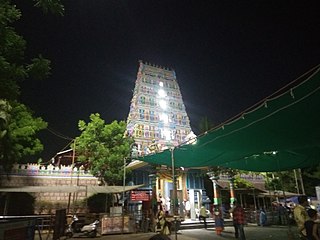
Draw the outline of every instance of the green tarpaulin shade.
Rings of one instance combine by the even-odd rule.
[[[138,159],[152,164],[171,165],[173,156],[175,166],[188,168],[197,167],[204,167],[221,166],[234,169],[247,170],[259,172],[278,171],[308,167],[319,164],[320,160],[320,64],[293,82],[277,92],[236,117],[222,124],[202,135],[197,137],[195,143],[191,144],[183,144],[156,154],[148,155]]]

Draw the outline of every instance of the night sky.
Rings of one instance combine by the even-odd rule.
[[[114,120],[126,120],[128,114],[138,67],[138,60],[175,69],[183,98],[193,131],[199,133],[199,120],[206,116],[217,125],[236,115],[274,92],[320,63],[320,1],[242,1],[234,0],[206,1],[100,0],[64,0],[65,10],[64,17],[43,14],[39,9],[32,7],[32,1],[16,1],[17,7],[22,9],[22,18],[16,25],[18,32],[24,36],[28,44],[27,56],[31,57],[40,54],[52,61],[52,74],[48,79],[39,82],[29,79],[22,84],[22,101],[49,123],[49,129],[72,138],[79,135],[77,124],[80,119],[87,121],[91,113],[100,113],[102,118],[108,123]],[[53,134],[48,130],[40,135],[46,148],[41,157],[47,160],[63,149],[69,141]]]

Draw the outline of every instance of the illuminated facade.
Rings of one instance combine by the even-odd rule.
[[[127,129],[129,134],[133,136],[138,146],[138,150],[141,155],[146,154],[157,149],[161,150],[171,146],[176,146],[186,140],[186,136],[191,133],[190,123],[177,81],[175,71],[145,63],[139,60],[139,68],[136,81],[127,122]]]
[[[129,135],[133,136],[138,147],[138,151],[140,155],[148,154],[152,152],[160,151],[186,142],[195,136],[191,130],[190,123],[181,94],[174,70],[156,66],[139,61],[139,68],[136,81],[127,122],[127,131]],[[172,199],[173,187],[171,169],[166,166],[157,166],[155,175],[156,179],[152,180],[150,177],[155,169],[140,161],[135,161],[129,165],[132,171],[131,181],[135,184],[144,184],[149,187],[146,191],[152,190],[153,199],[162,196],[168,204],[168,199]],[[177,177],[177,192],[178,202],[182,203],[184,199],[189,199],[189,193],[191,193],[190,200],[191,204],[194,208],[198,207],[198,199],[207,198],[205,193],[203,179],[199,176],[201,170],[179,169],[176,171]],[[165,210],[170,210],[168,205]],[[153,181],[155,185],[151,185]]]

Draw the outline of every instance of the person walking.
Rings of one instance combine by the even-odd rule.
[[[307,196],[303,195],[298,197],[298,202],[299,204],[295,207],[293,212],[294,214],[294,218],[296,222],[298,228],[298,232],[300,239],[305,239],[306,235],[306,231],[304,223],[309,219],[306,209],[306,208],[308,205],[308,201]]]
[[[199,221],[201,222],[202,219],[204,222],[205,229],[207,229],[207,224],[206,220],[208,216],[207,213],[207,209],[205,208],[205,204],[202,204],[199,215]]]
[[[240,204],[236,201],[235,203],[235,207],[233,210],[233,216],[234,226],[236,231],[235,232],[235,237],[240,239],[241,240],[246,240],[244,230],[245,218],[245,214],[244,210]]]

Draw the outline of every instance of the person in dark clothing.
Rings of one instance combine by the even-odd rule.
[[[240,239],[241,240],[246,240],[245,234],[244,232],[245,218],[245,214],[244,210],[241,205],[237,202],[235,202],[236,204],[235,208],[233,210],[233,220],[234,226],[236,229],[235,233],[235,237]]]
[[[203,204],[200,210],[199,217],[199,219],[200,223],[202,219],[204,222],[205,229],[207,229],[207,224],[206,220],[208,216],[207,215],[207,209],[206,209],[204,204]]]
[[[307,212],[310,219],[305,222],[304,224],[306,231],[307,236],[307,240],[320,240],[319,232],[318,231],[318,227],[317,223],[313,222],[317,219],[317,211],[313,209],[308,209]]]

